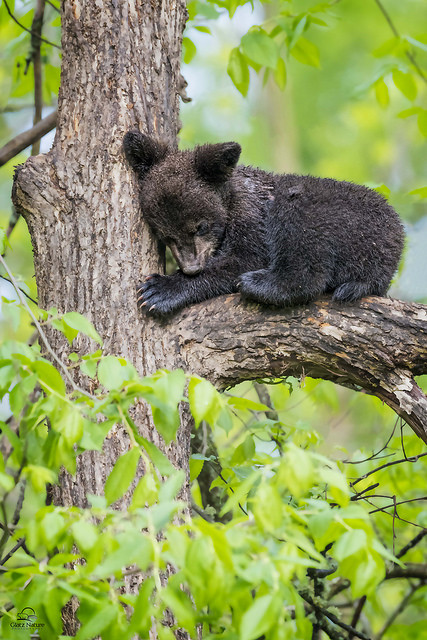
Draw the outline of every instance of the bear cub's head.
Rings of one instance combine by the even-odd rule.
[[[125,136],[123,144],[127,160],[137,174],[140,185],[140,199],[143,216],[159,239],[170,248],[179,267],[186,275],[195,275],[203,270],[209,260],[220,248],[225,235],[232,195],[230,179],[241,152],[241,146],[234,142],[203,145],[187,151],[173,151],[164,143],[136,131],[130,131]]]

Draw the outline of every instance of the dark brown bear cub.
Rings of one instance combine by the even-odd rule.
[[[237,165],[241,150],[237,143],[210,144],[183,151],[172,151],[163,143],[135,131],[129,131],[124,138],[124,150],[129,163],[138,175],[142,213],[157,237],[170,247],[180,269],[169,276],[154,274],[138,287],[140,302],[153,314],[164,315],[189,305],[217,296],[238,291],[246,298],[266,304],[287,306],[307,303],[330,291],[335,301],[351,302],[368,295],[385,295],[399,262],[405,236],[398,215],[381,195],[363,186],[336,180],[294,175],[275,175],[256,168]]]

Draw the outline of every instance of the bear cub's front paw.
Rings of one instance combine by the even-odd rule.
[[[172,282],[170,277],[158,274],[152,274],[146,278],[143,282],[139,284],[137,288],[138,303],[138,307],[146,309],[147,313],[151,315],[158,316],[166,315],[174,311],[180,306],[177,299],[176,288]]]

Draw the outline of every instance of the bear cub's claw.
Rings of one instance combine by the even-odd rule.
[[[158,316],[166,315],[176,310],[179,306],[177,302],[176,295],[173,284],[168,276],[164,276],[159,274],[151,274],[144,279],[137,287],[138,305],[140,309],[144,308],[149,315]]]

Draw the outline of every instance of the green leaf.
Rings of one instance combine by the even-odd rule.
[[[241,46],[244,54],[253,61],[258,64],[274,69],[277,67],[279,56],[279,48],[276,42],[260,27],[253,27],[241,40]]]
[[[240,636],[241,640],[251,640],[258,638],[269,630],[272,626],[276,624],[276,620],[272,610],[274,601],[273,596],[269,594],[260,597],[256,599],[250,608],[246,611],[242,617],[240,627]]]
[[[171,584],[161,591],[161,598],[165,606],[167,606],[173,613],[179,626],[183,627],[191,632],[191,637],[196,637],[193,635],[195,626],[195,612],[194,607],[188,595],[179,588],[173,588]]]
[[[402,39],[409,43],[413,46],[417,48],[418,48],[424,52],[427,52],[427,44],[410,36],[403,36],[403,38]]]
[[[52,318],[51,323],[52,327],[61,332],[65,336],[71,346],[73,340],[78,336],[78,331],[72,328],[61,318]]]
[[[406,73],[398,69],[395,69],[392,74],[394,84],[401,92],[407,98],[412,101],[416,98],[417,94],[417,86],[413,77],[411,73]]]
[[[389,93],[388,88],[383,78],[381,76],[374,84],[375,93],[377,101],[381,107],[386,108],[388,105],[390,100],[389,97]]]
[[[83,623],[80,628],[75,637],[75,640],[89,640],[100,635],[103,630],[118,617],[117,607],[104,601],[101,606],[101,608],[97,613],[95,607],[92,608],[92,614],[88,622]]]
[[[195,459],[192,455],[189,462],[190,470],[190,482],[193,482],[199,475],[204,465],[204,460],[199,459]]]
[[[213,425],[221,410],[221,400],[218,393],[211,383],[206,380],[192,377],[189,384],[188,393],[190,408],[195,421],[196,429],[202,420],[206,420],[209,424]]]
[[[94,379],[96,375],[98,360],[86,360],[88,361],[83,361],[80,365],[80,369],[82,373],[86,375],[92,379]]]
[[[245,57],[238,48],[235,48],[231,51],[227,68],[227,72],[235,86],[242,95],[246,97],[249,87],[250,77],[248,65]]]
[[[142,394],[150,404],[152,409],[153,418],[156,428],[167,444],[173,440],[180,425],[180,417],[177,404],[183,399],[183,395],[186,379],[184,372],[179,369],[171,372],[164,370],[156,373],[152,382],[152,393],[144,393]],[[147,378],[145,380],[148,384],[151,380]]]
[[[294,47],[292,48],[291,53],[299,62],[318,68],[320,68],[320,58],[319,51],[316,45],[304,37],[300,37]]]
[[[274,78],[276,83],[280,90],[284,90],[286,86],[287,78],[287,72],[285,63],[283,59],[279,58],[277,67],[274,72]]]
[[[130,510],[133,510],[147,506],[153,505],[158,500],[158,486],[153,474],[149,470],[139,481],[133,493]]]
[[[393,37],[385,42],[379,47],[372,52],[375,57],[382,57],[396,53],[397,49],[401,43],[401,39],[398,37]]]
[[[98,379],[101,385],[109,390],[122,388],[124,383],[128,376],[128,370],[126,366],[122,366],[119,358],[111,355],[101,359],[98,366]],[[90,372],[92,370],[89,366]]]
[[[264,404],[245,398],[234,396],[230,396],[232,397],[227,398],[227,403],[233,407],[238,410],[243,410],[247,409],[247,410],[267,412],[271,410],[269,407]]]
[[[196,54],[197,50],[195,44],[188,37],[184,37],[182,42],[183,54],[183,59],[184,63],[189,64]]]
[[[29,477],[30,481],[36,492],[41,493],[45,491],[46,484],[55,482],[56,478],[56,474],[51,470],[45,467],[34,465],[29,465],[23,468],[23,474]]]
[[[319,474],[321,481],[327,483],[327,490],[329,495],[341,506],[346,506],[348,503],[350,498],[348,485],[343,475],[337,471],[327,468],[320,469]]]
[[[423,111],[421,107],[417,106],[415,106],[408,109],[406,109],[402,111],[397,114],[397,117],[401,118],[405,118],[410,117],[414,115],[420,114]]]
[[[62,317],[63,322],[73,329],[86,335],[94,340],[102,346],[103,343],[101,338],[91,322],[84,316],[76,312],[67,312]]]
[[[386,185],[382,184],[375,187],[373,187],[373,190],[380,194],[387,199],[389,199],[391,192],[390,188]]]
[[[95,526],[91,523],[87,521],[81,519],[73,523],[71,527],[72,534],[74,537],[75,541],[79,548],[83,553],[90,551],[95,545],[99,539],[99,535],[97,530]]]
[[[178,493],[182,487],[185,480],[185,474],[183,470],[175,470],[175,472],[168,477],[168,479],[161,484],[159,492],[159,501],[171,501],[175,499]]]
[[[413,190],[409,192],[409,195],[416,195],[421,196],[419,197],[423,199],[427,198],[427,186],[425,187],[421,187]]]
[[[367,544],[367,535],[365,530],[361,529],[353,529],[353,530],[345,532],[338,540],[334,546],[334,556],[337,560],[341,561],[350,556],[366,548]]]
[[[11,390],[9,394],[9,401],[10,407],[15,417],[18,417],[21,412],[24,408],[26,404],[34,404],[30,397],[37,383],[37,374],[33,374],[28,376],[17,383]]]
[[[37,361],[31,364],[32,369],[38,376],[38,380],[43,389],[49,392],[51,390],[55,391],[64,397],[66,393],[66,388],[65,383],[57,369],[50,363],[42,361]]]
[[[303,495],[310,489],[314,482],[314,471],[311,457],[309,453],[301,448],[290,443],[286,449],[286,456],[281,465],[279,471],[279,478],[283,478],[284,482],[293,496],[299,498]]]
[[[65,405],[58,418],[52,419],[51,424],[54,431],[61,433],[68,445],[72,446],[74,444],[79,441],[83,434],[83,424],[84,422],[83,417],[77,407]]]
[[[101,563],[96,566],[95,575],[103,579],[115,574],[120,576],[124,567],[135,563],[144,571],[152,560],[153,554],[153,544],[151,540],[141,532],[134,529],[134,530],[118,536],[115,541],[119,544],[117,549],[109,553]]]
[[[79,447],[84,450],[95,450],[102,451],[103,443],[107,434],[115,422],[115,420],[108,420],[96,422],[92,422],[88,420],[84,420],[84,425],[82,438],[80,440]]]
[[[420,131],[424,137],[427,137],[427,110],[424,110],[418,114],[418,127]]]
[[[200,32],[208,34],[211,34],[211,30],[208,27],[204,26],[195,26],[194,28]]]
[[[112,504],[124,494],[133,480],[135,476],[140,455],[140,450],[136,447],[131,449],[117,460],[105,483],[105,496],[108,504]]]
[[[176,469],[175,468],[168,459],[154,444],[142,437],[141,439],[141,443],[144,448],[149,456],[151,460],[156,467],[163,476],[168,476],[172,474]]]
[[[13,478],[13,477],[6,473],[2,472],[0,472],[0,487],[6,492],[10,492],[15,486],[15,482]]]
[[[288,50],[291,51],[301,36],[305,29],[307,21],[307,17],[305,14],[297,23],[295,28],[293,32],[288,46]]]
[[[232,510],[240,504],[246,502],[247,496],[252,487],[258,479],[259,475],[257,471],[254,471],[239,485],[229,497],[226,503],[223,507],[220,513],[220,517]],[[211,489],[214,485],[215,481],[211,485]],[[217,486],[222,486],[219,482]]]
[[[7,247],[10,247],[10,243],[5,230],[2,228],[0,228],[0,254],[3,255]]]
[[[0,360],[0,389],[3,393],[3,395],[8,392],[9,388],[13,381],[16,375],[16,370],[14,366],[9,359]]]

